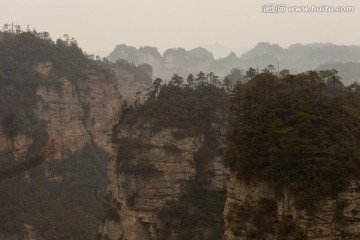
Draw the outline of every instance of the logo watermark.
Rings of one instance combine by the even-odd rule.
[[[287,10],[287,6],[284,4],[264,4],[261,9],[262,13],[285,13]]]
[[[264,13],[287,13],[285,12],[292,13],[351,13],[355,12],[355,7],[353,6],[342,6],[320,5],[313,5],[293,6],[289,6],[285,4],[265,4],[261,6],[261,12]]]

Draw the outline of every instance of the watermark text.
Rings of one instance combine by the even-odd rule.
[[[313,5],[293,6],[289,6],[285,4],[265,4],[261,6],[261,12],[264,13],[287,13],[285,12],[292,13],[351,13],[355,12],[355,7],[353,6],[342,6],[320,5]]]

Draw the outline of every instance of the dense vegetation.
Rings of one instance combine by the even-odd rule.
[[[230,231],[237,237],[243,236],[247,239],[264,239],[276,237],[276,239],[283,240],[289,239],[300,240],[306,240],[307,237],[303,230],[300,229],[294,221],[293,215],[286,215],[279,219],[277,202],[273,200],[265,198],[261,198],[253,202],[246,202],[241,205],[235,203],[229,204],[229,213],[226,217]]]
[[[184,79],[180,76],[176,74],[168,84],[162,84],[162,79],[156,79],[153,85],[146,94],[146,101],[142,102],[138,99],[130,113],[124,120],[125,123],[131,123],[135,121],[142,123],[151,121],[154,131],[164,128],[178,128],[182,129],[189,134],[201,132],[205,131],[208,127],[211,121],[219,122],[220,120],[217,115],[226,105],[227,99],[226,87],[217,79],[217,76],[212,77],[208,76],[204,73],[200,72],[197,76],[189,75],[186,85]],[[227,86],[232,83],[226,83]],[[220,119],[224,121],[226,119]]]
[[[270,234],[274,233],[274,229],[273,224],[277,219],[277,202],[262,198],[257,202],[257,207],[253,207],[249,204],[239,205],[233,204],[229,207],[231,214],[227,216],[229,224],[229,228],[235,236],[239,236],[244,231],[246,236],[251,239],[262,239],[266,234]],[[250,229],[246,226],[245,222],[249,222],[253,224],[254,228]]]
[[[11,164],[9,164],[10,166],[5,168],[1,168],[0,171],[0,182],[5,179],[13,177],[18,175],[24,172],[29,170],[34,167],[40,164],[44,161],[45,161],[45,155],[43,154],[39,154],[29,159],[21,161],[20,163],[15,165]],[[3,163],[3,165],[7,165],[5,164]]]
[[[176,233],[178,238],[176,239],[188,239],[211,240],[217,240],[222,238],[224,231],[223,211],[226,198],[226,192],[215,192],[207,190],[205,182],[200,182],[196,180],[188,182],[184,188],[182,195],[178,201],[171,201],[166,204],[163,209],[158,213],[161,220],[167,223],[167,227],[164,231],[162,239],[171,239],[171,233]]]
[[[295,204],[298,209],[306,209],[310,212],[315,209],[321,197],[326,196],[331,196],[345,189],[351,179],[359,175],[360,163],[359,141],[360,137],[360,103],[359,86],[355,83],[346,88],[342,84],[335,70],[317,72],[313,71],[292,76],[288,71],[282,71],[279,78],[268,70],[262,73],[253,75],[248,83],[244,84],[239,83],[234,88],[231,99],[231,125],[228,138],[227,160],[232,170],[237,172],[238,177],[247,181],[263,180],[274,186],[278,191],[280,196],[283,189],[288,189],[295,197]]]
[[[31,182],[22,176],[6,179],[0,182],[0,211],[1,215],[0,228],[0,235],[5,236],[18,236],[20,240],[23,237],[23,224],[26,223],[34,226],[38,233],[39,239],[54,240],[72,239],[77,240],[81,239],[86,240],[94,238],[96,235],[99,218],[103,211],[103,202],[105,194],[106,179],[106,160],[108,157],[103,151],[89,143],[82,151],[66,154],[69,156],[59,161],[53,161],[46,163],[50,176],[46,176],[43,166],[38,166],[31,170]],[[61,181],[54,180],[50,181],[51,177],[61,177]]]

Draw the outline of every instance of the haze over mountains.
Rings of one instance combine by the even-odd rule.
[[[336,71],[311,71],[295,74],[284,71],[277,75],[275,67],[288,68],[293,72],[310,67],[320,69],[338,69],[347,83],[359,79],[359,47],[324,44],[294,45],[286,49],[275,44],[261,43],[238,58],[233,52],[227,58],[215,59],[212,53],[202,47],[189,50],[181,48],[166,50],[162,56],[155,47],[135,48],[120,44],[109,58],[115,63],[86,54],[78,45],[76,40],[67,36],[53,41],[48,32],[22,31],[19,25],[0,33],[0,240],[87,240],[92,239],[103,240],[173,240],[306,239],[311,240],[360,239],[360,233],[360,124],[360,85],[355,83],[345,88]],[[241,70],[251,66],[268,71],[246,71],[246,82],[231,84],[239,79],[245,79]],[[178,73],[184,76],[190,72],[196,74],[184,80]],[[213,73],[223,76],[230,73],[225,79],[219,79]],[[155,78],[160,75],[165,75],[165,81]],[[117,56],[127,59],[118,61]]]
[[[116,46],[107,58],[111,61],[115,61],[118,59],[124,59],[137,65],[145,63],[150,64],[153,68],[154,77],[159,77],[165,79],[170,79],[173,73],[177,73],[185,77],[189,74],[201,71],[208,72],[212,71],[221,77],[225,76],[234,68],[247,69],[251,67],[257,68],[261,70],[271,64],[280,69],[289,69],[291,72],[296,73],[313,69],[322,69],[325,67],[338,68],[341,76],[345,84],[349,84],[354,81],[359,81],[360,77],[358,71],[360,64],[360,46],[356,45],[337,45],[330,43],[294,44],[287,48],[283,48],[277,44],[272,44],[265,42],[260,42],[252,49],[239,56],[232,52],[227,57],[216,59],[210,51],[201,47],[188,50],[181,48],[168,49],[161,55],[157,48],[148,46],[137,48],[123,44]],[[344,71],[346,67],[346,74]]]
[[[214,58],[218,59],[219,58],[223,58],[229,55],[230,52],[237,52],[239,51],[235,51],[227,47],[220,44],[221,43],[215,42],[217,43],[209,44],[204,44],[200,46],[210,51],[213,54]]]

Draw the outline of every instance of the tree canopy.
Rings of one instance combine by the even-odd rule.
[[[247,74],[250,80],[244,84],[239,83],[235,85],[231,95],[231,125],[228,136],[227,161],[230,166],[237,174],[238,178],[249,181],[258,180],[264,180],[275,186],[280,192],[285,188],[295,195],[295,203],[299,209],[314,209],[322,196],[333,195],[345,189],[352,177],[356,177],[359,173],[360,167],[360,95],[356,84],[345,88],[342,84],[335,70],[331,70],[325,78],[321,73],[314,71],[293,75],[288,72],[282,72],[281,78],[268,71],[258,74]]]

